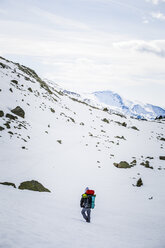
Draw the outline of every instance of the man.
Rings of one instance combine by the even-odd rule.
[[[95,199],[94,191],[93,190],[89,190],[88,186],[85,190],[85,192],[82,196],[80,203],[80,207],[82,207],[82,211],[81,212],[83,216],[83,217],[86,221],[86,222],[90,223],[91,208],[94,208],[94,199],[92,202],[92,195]]]

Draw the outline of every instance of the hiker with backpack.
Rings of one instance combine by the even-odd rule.
[[[94,190],[89,190],[88,186],[85,190],[85,193],[82,195],[80,203],[80,207],[82,208],[81,215],[82,213],[83,217],[86,221],[86,222],[90,223],[91,208],[93,209],[95,206],[95,199],[96,195],[93,193],[95,193]]]

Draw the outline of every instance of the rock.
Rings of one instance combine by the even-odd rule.
[[[18,81],[16,80],[11,80],[11,82],[15,83],[13,84],[18,84]]]
[[[165,156],[159,156],[160,161],[161,160],[165,160]]]
[[[37,181],[33,180],[29,181],[26,181],[21,183],[18,188],[21,190],[25,190],[23,189],[29,190],[43,192],[51,192],[49,189],[45,188],[42,184]]]
[[[9,131],[8,133],[11,135],[13,135],[13,132]]]
[[[139,129],[135,126],[130,127],[135,130],[139,131]]]
[[[147,168],[153,169],[152,165],[151,167],[149,161],[147,159],[146,161],[139,164]]]
[[[1,62],[0,63],[0,67],[4,69],[6,68],[7,70],[9,67]]]
[[[139,178],[136,184],[137,187],[141,187],[143,184],[142,180],[143,179]]]
[[[5,128],[1,126],[0,127],[0,131],[3,131]]]
[[[153,157],[148,156],[147,158],[146,156],[146,159],[150,159],[150,160],[155,158]]]
[[[115,136],[115,138],[126,140],[124,136]]]
[[[130,165],[135,166],[137,162],[136,159],[134,160],[130,163]]]
[[[108,112],[108,108],[106,107],[102,109],[104,110],[102,111]]]
[[[54,113],[55,113],[55,110],[52,108],[50,108],[51,112]]]
[[[0,111],[0,117],[3,117],[4,115],[4,113],[1,109]]]
[[[127,127],[127,123],[123,122],[122,125],[122,126]]]
[[[25,80],[29,81],[31,79],[29,77],[25,77]]]
[[[19,106],[18,105],[15,109],[11,110],[11,112],[23,118],[24,118],[25,114],[24,110]]]
[[[0,182],[0,184],[8,186],[12,186],[12,187],[16,188],[16,185],[14,183],[8,182]]]
[[[108,123],[109,125],[109,120],[105,118],[103,118],[102,121]]]
[[[10,122],[7,122],[4,124],[8,130],[9,129],[12,128],[10,126]]]
[[[8,113],[6,115],[7,118],[14,120],[18,119],[18,117]]]
[[[120,163],[113,163],[115,167],[116,166],[118,168],[130,168],[134,165],[129,164],[125,161],[121,161]]]
[[[33,92],[32,88],[30,87],[27,89],[31,92]]]

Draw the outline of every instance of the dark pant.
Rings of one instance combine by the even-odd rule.
[[[83,208],[81,212],[83,216],[83,217],[86,221],[90,222],[90,218],[91,210],[90,208]]]

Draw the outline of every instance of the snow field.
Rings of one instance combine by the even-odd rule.
[[[66,95],[58,95],[58,101],[54,103],[37,82],[31,83],[22,77],[17,79],[20,85],[24,85],[24,92],[12,86],[13,94],[9,91],[11,79],[15,78],[8,68],[3,70],[0,96],[2,100],[0,109],[9,114],[11,109],[20,104],[25,111],[26,128],[17,129],[13,127],[22,122],[22,118],[18,116],[18,123],[11,121],[11,129],[6,129],[0,133],[0,181],[7,181],[15,183],[17,188],[21,182],[32,179],[41,182],[46,188],[50,189],[52,193],[42,193],[16,189],[0,185],[1,202],[0,207],[0,248],[28,248],[32,247],[39,248],[52,248],[56,247],[65,248],[81,247],[86,248],[90,247],[101,248],[165,248],[164,232],[165,228],[165,220],[164,207],[165,203],[164,186],[164,161],[159,161],[159,156],[164,154],[164,144],[157,138],[160,134],[164,134],[164,124],[148,121],[139,121],[127,117],[127,119],[98,110],[72,100]],[[92,213],[92,220],[90,224],[86,223],[82,218],[79,204],[81,195],[87,186],[96,191],[96,206]],[[130,163],[135,157],[138,164],[130,169],[117,169],[112,163],[124,160]],[[145,168],[139,164],[148,156],[155,157],[150,162],[154,169]],[[133,186],[141,176],[144,184],[140,189]],[[127,123],[127,127],[119,126],[115,121]],[[4,116],[0,121],[2,127],[6,120]],[[102,121],[103,117],[109,119],[109,124]],[[35,90],[41,94],[38,98],[34,94]],[[132,130],[131,126],[136,126],[140,131]],[[29,83],[34,93],[28,92]],[[55,110],[55,114],[50,111],[51,106]],[[13,131],[14,135],[9,135],[8,130]],[[124,136],[125,140],[116,137]],[[17,68],[12,64],[12,69]],[[81,121],[85,125],[80,125]],[[27,149],[22,149],[23,145]],[[159,166],[163,170],[158,170]],[[57,141],[61,140],[61,144]]]

